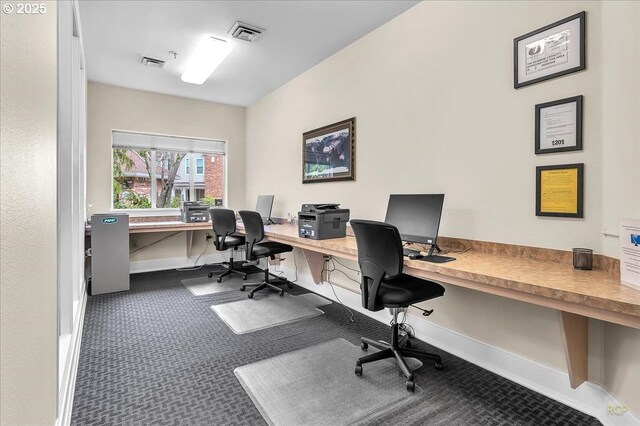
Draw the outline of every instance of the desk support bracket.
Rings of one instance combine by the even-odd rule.
[[[571,387],[574,389],[584,382],[588,379],[588,318],[584,316],[562,311],[558,311],[558,316],[561,334],[570,380]]]
[[[305,249],[302,249],[302,251],[308,264],[311,275],[315,284],[321,284],[324,280],[323,281],[324,259],[324,255],[318,252]]]

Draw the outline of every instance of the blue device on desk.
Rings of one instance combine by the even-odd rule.
[[[632,245],[633,243],[636,247],[637,246],[640,244],[640,235],[635,234],[631,234],[630,237]]]

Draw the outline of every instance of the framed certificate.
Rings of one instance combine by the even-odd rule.
[[[585,18],[586,14],[584,11],[514,39],[514,89],[585,69]]]
[[[558,152],[582,150],[582,106],[583,98],[581,94],[580,96],[558,100],[541,104],[535,105],[535,154],[541,154]]]
[[[536,216],[566,217],[575,218],[583,218],[583,177],[584,163],[572,164],[552,166],[540,166],[536,168]]]

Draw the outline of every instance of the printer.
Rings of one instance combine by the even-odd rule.
[[[180,211],[181,209],[181,220],[186,223],[209,222],[209,210],[210,206],[206,204],[200,202],[194,201],[186,201],[181,204]]]
[[[346,237],[346,224],[349,219],[350,212],[349,209],[340,209],[338,204],[303,204],[301,210],[298,214],[299,234],[300,238],[307,238],[317,240]]]

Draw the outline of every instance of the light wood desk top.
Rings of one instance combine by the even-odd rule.
[[[457,260],[451,262],[439,264],[418,260],[405,259],[405,273],[498,295],[580,314],[640,329],[640,291],[628,287],[613,279],[610,274],[600,270],[582,271],[565,264],[532,260],[505,255],[491,254],[475,251],[470,251],[465,253],[452,254]],[[323,240],[312,240],[299,238],[296,225],[274,225],[265,227],[265,235],[271,240],[287,243],[296,247],[356,260],[357,252],[355,238],[348,236],[343,238]]]
[[[451,254],[458,260],[441,264],[405,259],[405,272],[410,274],[445,283],[471,288],[476,290],[576,313],[640,329],[640,291],[622,285],[609,274],[601,270],[584,271],[575,269],[569,264],[539,261],[506,255],[492,254],[472,250],[465,253]],[[299,238],[297,225],[292,224],[265,226],[265,236],[271,240],[286,243],[304,250],[354,260],[358,260],[355,238],[350,236],[335,239],[319,240]],[[177,221],[162,222],[130,222],[130,233],[145,233],[212,230],[212,223],[185,223]],[[242,227],[240,222],[238,232],[242,234]]]

